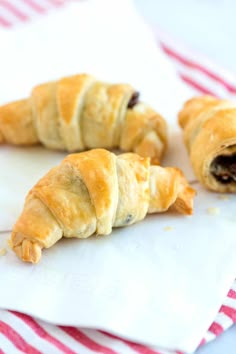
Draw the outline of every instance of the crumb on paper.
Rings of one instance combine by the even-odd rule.
[[[165,226],[167,227],[164,227],[164,231],[169,231],[173,230],[173,227],[169,226]]]
[[[207,209],[208,214],[212,215],[216,215],[220,214],[220,209],[216,207],[211,207]]]
[[[184,246],[180,244],[176,244],[174,247],[175,251],[181,250],[183,247]]]
[[[0,256],[2,256],[6,255],[7,251],[6,248],[0,248]]]
[[[226,195],[220,195],[219,194],[218,199],[222,200],[226,200],[225,201],[230,199],[230,197]]]

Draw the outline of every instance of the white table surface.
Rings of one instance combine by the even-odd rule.
[[[236,0],[135,0],[138,9],[151,25],[162,30],[197,52],[204,55],[223,67],[236,73]],[[215,340],[199,349],[195,354],[236,354],[236,325],[234,325]]]

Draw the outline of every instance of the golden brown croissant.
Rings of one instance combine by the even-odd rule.
[[[51,82],[37,86],[32,91],[30,98],[8,104],[0,108],[0,141],[13,144],[28,145],[41,143],[48,148],[64,150],[71,152],[94,148],[119,148],[125,151],[133,151],[145,157],[151,157],[154,164],[159,162],[167,145],[167,128],[165,120],[146,104],[139,102],[139,94],[128,84],[110,84],[97,81],[91,75],[81,74],[61,79],[56,82]]]
[[[236,103],[225,100],[221,100],[210,96],[200,96],[192,99],[186,102],[179,114],[179,124],[184,130],[184,140],[189,153],[190,159],[196,176],[203,185],[209,189],[219,192],[236,192]]]
[[[145,158],[133,153],[126,153],[118,156],[104,149],[95,149],[86,152],[69,155],[64,159],[60,165],[50,170],[33,188],[29,193],[26,199],[23,211],[14,227],[11,238],[11,245],[16,254],[24,261],[36,263],[40,260],[42,248],[49,248],[63,237],[87,238],[93,234],[104,235],[110,234],[113,227],[118,227],[130,225],[143,219],[147,213],[153,213],[162,212],[172,208],[183,214],[192,214],[194,191],[188,184],[181,171],[175,168],[163,168],[159,166],[150,166],[150,158]]]

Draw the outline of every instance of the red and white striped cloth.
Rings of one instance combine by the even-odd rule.
[[[33,354],[48,353],[52,354],[63,353],[69,354],[86,353],[101,353],[105,354],[126,353],[155,354],[181,354],[181,351],[171,351],[149,347],[129,341],[99,330],[82,329],[78,328],[52,325],[23,314],[12,311],[0,310],[0,354],[22,353]],[[166,36],[158,32],[157,38],[163,50],[175,66],[178,73],[182,80],[193,90],[193,94],[210,94],[221,97],[228,98],[233,98],[236,93],[236,77],[196,54],[193,54]],[[34,18],[45,14],[59,6],[64,5],[71,0],[0,0],[0,27],[10,30],[17,25],[26,23]],[[230,289],[214,321],[210,327],[199,345],[209,342],[236,322],[236,279]]]

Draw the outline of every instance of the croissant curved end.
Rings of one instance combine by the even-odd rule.
[[[172,208],[182,214],[188,215],[192,215],[193,213],[193,199],[196,194],[195,190],[194,189],[190,187],[186,187],[183,191],[177,198]]]
[[[20,259],[26,262],[37,263],[40,261],[41,257],[42,250],[42,246],[39,243],[30,241],[31,240],[24,239],[22,243],[19,245],[14,246],[11,241],[11,246],[14,251]]]
[[[180,171],[180,189],[177,197],[175,202],[173,206],[174,209],[180,213],[188,215],[192,215],[193,213],[193,200],[196,194],[196,192],[190,185],[189,187],[188,183]]]

